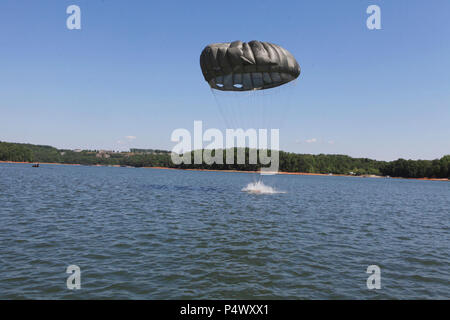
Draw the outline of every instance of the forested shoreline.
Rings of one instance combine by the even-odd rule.
[[[188,169],[232,170],[251,171],[257,171],[261,166],[257,164],[216,164],[210,165],[204,164],[185,164],[177,165],[172,162],[170,152],[162,150],[142,149],[132,149],[133,152],[119,152],[96,150],[71,150],[59,149],[49,146],[0,142],[0,161],[53,163],[91,165],[107,165],[141,167],[162,167]],[[439,159],[431,160],[410,160],[400,159],[393,161],[381,161],[364,158],[354,158],[344,155],[331,155],[321,154],[317,155],[305,154],[298,154],[280,151],[279,157],[280,161],[279,171],[286,172],[296,172],[329,174],[376,175],[409,178],[450,178],[450,154]],[[249,149],[245,150],[246,163],[248,163]],[[234,153],[236,158],[237,149],[229,150]],[[225,160],[227,149],[222,153]]]

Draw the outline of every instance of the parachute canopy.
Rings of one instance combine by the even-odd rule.
[[[205,79],[212,88],[224,91],[240,91],[259,90],[271,88],[279,86],[289,82],[297,78],[300,74],[300,66],[292,54],[285,49],[277,45],[271,43],[258,41],[254,40],[247,43],[240,41],[236,41],[229,43],[218,43],[207,45],[202,52],[200,58],[200,64]]]

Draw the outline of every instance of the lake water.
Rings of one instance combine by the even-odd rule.
[[[376,299],[411,299],[450,298],[449,246],[450,240],[450,182],[317,176],[292,176],[282,175],[265,177],[263,183],[285,193],[267,194],[249,194],[240,190],[258,178],[256,174],[184,171],[152,169],[43,165],[38,169],[24,164],[0,164],[0,299],[32,298],[37,299],[116,299],[120,298],[141,299]],[[70,264],[81,267],[81,290],[69,290],[66,286],[66,269]],[[381,290],[369,290],[366,285],[368,265],[378,265],[381,269]]]

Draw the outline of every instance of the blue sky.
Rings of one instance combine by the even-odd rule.
[[[276,43],[288,49],[299,61],[303,70],[292,97],[292,106],[281,130],[281,149],[299,153],[335,153],[389,160],[398,158],[431,159],[450,153],[450,2],[446,0],[422,1],[405,0],[389,1],[264,1],[99,1],[43,1],[1,0],[0,5],[0,140],[52,145],[61,148],[122,149],[135,147],[171,149],[175,144],[169,140],[172,131],[177,128],[192,129],[194,120],[203,120],[205,127],[222,127],[223,123],[208,85],[204,82],[199,65],[199,56],[205,45],[215,42],[262,40]],[[366,25],[366,7],[375,3],[381,7],[382,30],[367,30]],[[66,8],[73,3],[81,7],[82,30],[66,29]]]

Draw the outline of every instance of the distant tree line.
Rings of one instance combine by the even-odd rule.
[[[305,154],[298,154],[279,151],[279,171],[288,172],[322,173],[347,174],[351,172],[356,175],[361,175],[372,174],[377,175],[381,174],[381,168],[385,162],[362,158],[354,158],[343,155],[329,155],[321,154],[317,155]],[[236,164],[237,152],[238,148],[227,150],[223,150],[223,164],[214,164],[210,165],[202,164],[193,164],[194,152],[191,153],[191,164],[183,164],[174,167],[182,168],[203,169],[232,170],[256,171],[263,167],[259,162],[256,164],[249,164],[249,157],[250,149],[245,148],[245,164]],[[234,164],[226,164],[226,156],[227,152],[234,152]],[[213,149],[212,156],[216,155]],[[270,150],[268,154],[270,157]]]
[[[132,153],[141,153],[145,154],[162,153],[170,153],[170,151],[157,149],[145,149],[131,148],[130,151]]]
[[[31,149],[19,144],[12,143],[0,142],[0,161],[4,161],[25,162],[31,162],[34,160],[33,153]]]
[[[440,159],[432,160],[410,160],[400,159],[391,162],[387,162],[381,167],[381,171],[382,175],[388,175],[394,177],[417,178],[450,178],[450,155],[446,155]]]
[[[0,142],[0,161],[62,163],[88,165],[114,165],[140,167],[166,167],[186,169],[238,170],[247,171],[257,171],[262,167],[261,163],[249,164],[249,149],[245,148],[245,164],[236,164],[237,148],[223,151],[223,164],[194,164],[194,151],[190,155],[193,163],[176,165],[172,162],[170,152],[162,150],[151,150],[155,153],[138,153],[116,152],[108,153],[108,157],[102,156],[96,151],[75,151],[56,148],[49,146]],[[280,151],[279,156],[280,163],[279,170],[285,172],[323,173],[365,175],[378,175],[409,178],[450,178],[450,155],[434,160],[408,160],[400,159],[390,162],[380,161],[364,158],[354,158],[344,155],[325,155],[297,154]],[[226,152],[234,152],[235,164],[226,164]],[[134,149],[134,151],[150,151],[143,149]],[[212,150],[213,157],[216,151]]]

